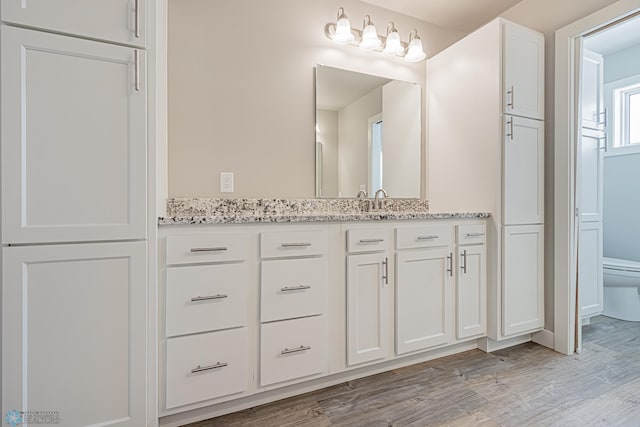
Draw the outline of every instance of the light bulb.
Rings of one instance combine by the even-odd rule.
[[[410,41],[409,45],[407,49],[407,53],[405,56],[405,60],[409,62],[417,62],[421,61],[426,58],[426,54],[423,50],[422,44],[416,30],[412,30],[410,37]]]
[[[392,31],[388,33],[384,48],[383,53],[389,55],[396,55],[401,54],[404,50],[401,43],[399,34],[398,34],[397,30],[393,29]]]
[[[369,15],[366,15],[364,22],[364,27],[362,35],[362,39],[359,45],[360,48],[364,50],[373,50],[377,48],[382,44],[377,34],[375,27],[371,21]]]
[[[348,18],[344,13],[343,8],[339,8],[338,13],[338,20],[336,26],[335,32],[332,38],[335,44],[343,45],[347,45],[354,41],[355,37],[351,31],[351,26],[350,22]]]

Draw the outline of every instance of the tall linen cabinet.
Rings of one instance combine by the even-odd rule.
[[[491,212],[492,216],[487,224],[488,284],[488,337],[495,342],[541,330],[544,325],[544,82],[544,38],[542,34],[503,19],[498,18],[427,61],[428,101],[428,142],[429,146],[428,197],[433,211],[454,211],[477,210]]]
[[[101,425],[135,427],[147,425],[147,153],[146,12],[144,0],[87,1],[3,0],[0,11],[1,55],[2,303],[2,411],[19,411],[22,422],[31,424],[36,413],[46,414],[50,422],[68,426]]]

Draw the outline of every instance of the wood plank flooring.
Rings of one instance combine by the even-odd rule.
[[[531,343],[488,354],[475,350],[345,383],[310,393],[190,425],[188,427],[247,426],[274,427],[301,426],[317,427],[330,426],[463,426],[609,426],[640,427],[640,322],[625,322],[600,316],[583,329],[583,351],[580,355],[564,356],[544,347]]]

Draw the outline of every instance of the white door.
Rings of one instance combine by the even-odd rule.
[[[503,224],[508,225],[539,224],[544,222],[544,122],[512,116],[504,116],[504,148],[503,163],[504,173],[503,178],[504,198],[503,202],[504,210]]]
[[[3,21],[70,34],[111,41],[119,43],[145,46],[146,21],[145,16],[145,0],[36,0],[2,0],[0,13]]]
[[[446,344],[451,342],[453,333],[453,290],[452,267],[453,257],[448,248],[443,248],[396,253],[396,354],[403,354]]]
[[[458,340],[486,334],[487,317],[486,254],[485,245],[476,245],[474,246],[462,246],[458,248],[457,253],[458,267],[457,271],[456,304],[457,322],[456,331]]]
[[[581,228],[579,238],[579,271],[578,275],[579,287],[579,297],[582,317],[589,317],[597,315],[601,313],[603,309],[603,273],[602,254],[603,250],[602,237],[602,226],[600,222],[583,222]]]
[[[536,225],[532,226],[503,226],[503,272],[502,295],[502,319],[503,335],[508,336],[540,329],[544,326],[544,225]]]
[[[504,113],[523,117],[544,120],[544,36],[532,30],[513,23],[504,23],[503,64],[503,97]]]
[[[357,255],[351,255],[347,257],[348,280],[347,285],[347,342],[348,354],[347,361],[349,365],[367,362],[387,357],[389,348],[388,341],[389,296],[388,273],[388,259],[384,253]]]
[[[6,247],[2,251],[3,312],[2,347],[2,405],[5,411],[54,411],[62,426],[106,425],[124,427],[137,427],[146,425],[146,242],[116,243]]]
[[[23,243],[143,239],[146,233],[146,98],[144,87],[144,52],[130,48],[6,26],[2,26],[1,100],[2,198],[2,243]]]

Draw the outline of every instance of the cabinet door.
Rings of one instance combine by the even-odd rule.
[[[144,52],[129,48],[29,30],[2,26],[2,90],[1,113],[2,195],[3,243],[23,243],[134,239],[144,238],[146,231],[146,98],[141,80],[144,75]]]
[[[484,245],[458,247],[457,255],[458,262],[456,296],[457,325],[456,330],[457,338],[462,339],[486,334],[487,315],[486,258]]]
[[[453,295],[452,270],[453,257],[448,248],[436,249],[396,253],[396,354],[403,354],[449,343],[452,337],[453,308],[452,299]]]
[[[146,21],[145,16],[146,7],[145,0],[58,0],[54,1],[46,0],[3,0],[1,4],[1,17],[3,21],[70,34],[140,46],[145,46]]]
[[[52,410],[57,412],[60,425],[71,426],[101,425],[135,427],[146,425],[146,242],[116,243],[7,247],[2,250],[2,279],[3,283],[2,306],[2,400],[3,408],[20,411]]]
[[[601,313],[603,309],[603,272],[602,255],[603,251],[602,236],[602,225],[598,222],[585,222],[581,224],[579,250],[579,273],[578,278],[581,313],[581,317],[590,317]]]
[[[503,227],[503,264],[502,307],[503,335],[507,336],[536,330],[544,326],[544,226],[539,225],[535,226],[515,226]]]
[[[504,113],[523,117],[544,120],[544,36],[532,30],[513,23],[504,23],[503,73],[503,97]]]
[[[504,197],[503,204],[505,225],[538,224],[544,222],[544,123],[539,121],[510,116],[505,116],[505,132],[503,164],[504,173],[503,178]]]
[[[384,253],[379,254],[353,255],[347,257],[347,343],[348,353],[347,361],[349,365],[367,362],[387,357],[389,348],[388,342],[389,288],[387,275],[388,267],[388,259]]]

